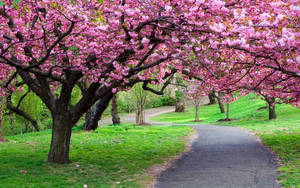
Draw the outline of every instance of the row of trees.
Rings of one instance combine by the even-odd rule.
[[[29,91],[25,88],[24,90],[5,96],[2,96],[4,100],[1,100],[2,112],[3,115],[1,119],[3,124],[2,129],[3,133],[7,135],[20,134],[27,132],[43,130],[47,129],[52,128],[51,115],[45,106],[42,102],[33,92]],[[116,114],[116,119],[118,119],[117,114],[119,110],[122,113],[130,113],[135,112],[138,108],[140,101],[138,97],[136,97],[137,91],[142,90],[140,84],[136,85],[133,90],[127,92],[122,92],[112,98],[111,103],[102,115],[102,117],[109,116],[115,117],[114,114]],[[154,94],[145,91],[141,94],[145,95],[147,102],[142,109],[147,108],[159,107],[165,105],[174,105],[174,98],[166,92],[163,96],[158,97]],[[71,103],[75,103],[81,96],[80,88],[76,88],[72,95]],[[84,116],[78,124],[76,125],[81,125],[84,120]]]
[[[129,89],[137,83],[143,83],[143,89],[161,94],[175,73],[183,74],[183,78],[187,80],[196,79],[204,91],[222,92],[229,103],[233,92],[238,91],[242,94],[258,90],[270,97],[277,98],[284,102],[298,105],[300,100],[299,91],[300,74],[299,66],[300,60],[299,47],[299,15],[300,8],[296,1],[269,0],[248,0],[244,1],[234,0],[216,0],[206,1],[202,0],[148,1],[127,0],[98,2],[100,1],[51,1],[35,0],[22,1],[18,4],[14,1],[2,0],[0,11],[0,50],[1,88],[2,95],[16,90],[16,86],[12,84],[14,80],[20,80],[39,97],[50,111],[53,120],[51,145],[48,157],[48,162],[69,163],[69,147],[72,128],[85,113],[96,103],[97,110],[87,114],[91,122],[88,127],[94,129],[96,117],[102,114],[117,92]],[[82,97],[71,105],[72,92],[76,86],[81,87]],[[155,90],[150,85],[160,85],[161,89]]]

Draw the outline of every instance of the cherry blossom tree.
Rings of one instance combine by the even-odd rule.
[[[79,1],[22,0],[18,5],[16,1],[2,0],[0,4],[0,45],[1,93],[14,90],[9,83],[18,76],[44,102],[51,112],[53,120],[52,137],[48,161],[56,163],[69,163],[69,146],[72,128],[83,114],[100,99],[100,115],[104,110],[112,97],[119,91],[128,89],[138,82],[143,82],[143,89],[154,90],[148,85],[155,84],[163,84],[166,79],[176,73],[183,73],[187,78],[192,77],[202,79],[218,92],[224,90],[226,94],[236,90],[248,88],[250,84],[254,89],[262,84],[266,86],[265,92],[284,101],[295,105],[299,104],[300,71],[299,36],[299,9],[298,1],[292,0],[242,0],[173,0],[167,1],[151,0],[125,0],[100,2],[95,0]],[[69,105],[73,88],[83,81],[88,82],[85,92],[77,104]]]
[[[203,87],[203,82],[200,82],[196,80],[193,80],[189,85],[186,90],[187,90],[187,94],[188,96],[193,102],[195,109],[195,122],[200,122],[200,113],[199,115],[200,110],[200,106],[204,99],[204,96],[208,95],[206,94],[208,93],[212,93],[210,92],[205,91],[205,87]]]

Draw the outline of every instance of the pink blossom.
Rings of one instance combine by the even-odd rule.
[[[116,93],[117,91],[116,87],[115,89],[114,87],[112,90],[112,93]]]

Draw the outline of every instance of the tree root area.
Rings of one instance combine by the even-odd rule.
[[[216,121],[219,122],[225,122],[223,121],[227,122],[239,120],[237,119],[220,119]]]
[[[7,142],[8,140],[4,138],[0,137],[0,143],[3,142]]]

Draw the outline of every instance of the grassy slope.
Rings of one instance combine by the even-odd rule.
[[[264,106],[265,102],[258,99],[253,99],[253,96],[246,96],[237,101],[233,102],[230,106],[230,118],[235,118],[239,120],[231,122],[215,122],[219,119],[225,118],[225,114],[220,114],[217,105],[209,106],[203,106],[200,110],[200,119],[205,120],[201,123],[217,124],[240,127],[244,128],[256,133],[262,140],[264,145],[269,147],[281,158],[283,165],[279,170],[281,174],[278,178],[283,187],[300,187],[300,110],[284,104],[282,105],[276,105],[276,108],[278,119],[269,121],[267,117],[267,110],[255,111],[260,107]],[[194,109],[189,107],[186,113],[169,113],[154,117],[153,120],[166,122],[183,123],[191,123],[194,119]]]
[[[183,149],[185,144],[182,138],[190,133],[191,129],[187,127],[160,126],[135,127],[126,125],[119,127],[101,127],[96,132],[90,133],[74,131],[72,136],[70,153],[70,157],[73,163],[65,165],[57,165],[48,163],[45,161],[49,147],[50,139],[50,131],[46,131],[15,136],[8,136],[9,142],[4,143],[0,143],[0,187],[35,187],[39,188],[44,187],[82,187],[85,183],[89,187],[138,187],[142,186],[138,182],[150,182],[152,178],[146,175],[146,169],[150,166],[154,164],[162,163],[162,159],[179,154]]]

